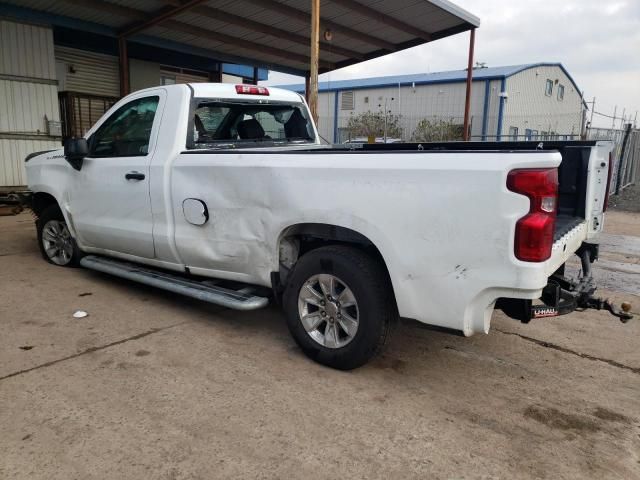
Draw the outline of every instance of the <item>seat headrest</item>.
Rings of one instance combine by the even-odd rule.
[[[307,128],[307,122],[297,107],[293,112],[288,121],[284,125],[285,134],[287,138],[302,138],[306,139],[310,138]]]
[[[259,139],[264,138],[265,132],[262,126],[257,120],[252,118],[252,119],[242,121],[238,124],[237,129],[239,135],[241,139]]]

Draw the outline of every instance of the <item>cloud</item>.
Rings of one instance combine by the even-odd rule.
[[[631,118],[640,108],[640,0],[624,0],[604,2],[600,0],[482,0],[454,0],[456,4],[479,16],[482,22],[476,36],[476,60],[495,66],[540,62],[562,62],[589,100],[596,96],[596,111],[611,114],[616,106],[620,116],[624,108]],[[374,76],[428,72],[466,68],[468,41],[468,33],[458,35],[325,74],[321,80],[334,80]],[[273,72],[268,84],[300,83],[300,78]],[[594,125],[610,125],[610,120],[594,118]]]

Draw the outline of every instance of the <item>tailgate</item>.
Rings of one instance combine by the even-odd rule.
[[[591,146],[569,146],[560,150],[563,158],[559,170],[559,183],[558,214],[555,228],[552,255],[547,264],[546,272],[550,275],[575,253],[583,242],[597,243],[597,236],[604,228],[604,212],[609,172],[610,153],[613,147],[611,142],[603,141]]]

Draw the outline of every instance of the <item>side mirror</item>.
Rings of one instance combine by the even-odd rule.
[[[64,154],[65,158],[73,168],[79,171],[82,168],[83,160],[89,153],[88,143],[85,138],[70,138],[65,141],[64,148]]]

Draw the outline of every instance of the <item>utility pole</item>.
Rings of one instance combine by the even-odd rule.
[[[320,18],[320,0],[311,0],[311,25],[310,64],[309,99],[309,105],[312,116],[317,126],[318,120],[318,76],[319,54],[319,40]]]
[[[594,95],[592,102],[591,102],[592,104],[590,120],[589,122],[590,128],[593,128],[593,117],[595,108],[596,98]]]
[[[613,118],[612,123],[612,129],[615,129],[615,124],[617,108],[617,104],[614,108]]]

